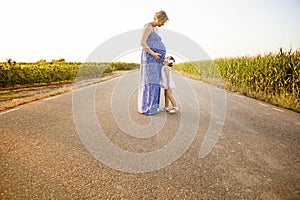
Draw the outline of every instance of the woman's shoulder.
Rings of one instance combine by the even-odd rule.
[[[144,25],[144,28],[153,28],[151,22],[147,23]]]
[[[149,30],[150,33],[156,32],[156,28],[154,27],[153,27],[151,22],[150,22],[146,24],[145,23],[144,30]]]

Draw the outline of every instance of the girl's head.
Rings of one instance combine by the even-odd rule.
[[[166,56],[168,57],[165,57],[163,64],[170,67],[173,67],[175,63],[175,59],[171,56]]]
[[[166,13],[166,12],[161,10],[161,11],[155,13],[154,18],[154,20],[157,26],[159,26],[159,27],[164,25],[164,23],[168,21],[168,17]]]

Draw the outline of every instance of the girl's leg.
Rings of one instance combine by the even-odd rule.
[[[167,93],[168,98],[171,102],[173,106],[173,107],[177,107],[177,105],[175,99],[172,94],[172,89],[169,89]]]
[[[169,106],[169,101],[167,89],[164,90],[165,102],[165,108],[168,108]]]
[[[178,108],[175,100],[172,94],[172,89],[169,89],[168,93],[168,97],[170,100],[173,106],[174,107],[170,110],[169,111],[170,114],[175,113],[178,111]]]

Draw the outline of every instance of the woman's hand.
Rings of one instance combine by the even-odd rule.
[[[161,54],[159,53],[155,53],[151,56],[153,56],[155,60],[159,60],[161,56]]]

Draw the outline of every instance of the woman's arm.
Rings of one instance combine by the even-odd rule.
[[[161,55],[162,54],[156,53],[150,49],[150,48],[147,44],[147,40],[150,34],[152,33],[153,29],[151,24],[149,23],[150,24],[146,24],[144,28],[143,34],[140,44],[147,52],[155,58],[155,60],[159,60]]]

